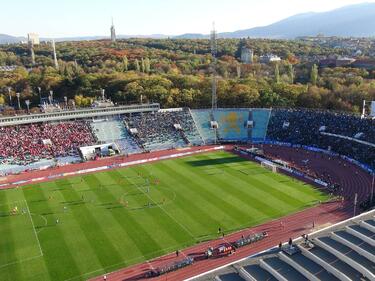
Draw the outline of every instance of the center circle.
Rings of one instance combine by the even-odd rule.
[[[176,193],[174,191],[162,186],[156,185],[132,185],[127,187],[129,190],[125,192],[121,195],[119,199],[119,203],[129,210],[140,210],[150,208],[161,207],[169,204],[174,201],[176,197]]]

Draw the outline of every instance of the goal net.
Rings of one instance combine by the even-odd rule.
[[[261,166],[269,170],[270,170],[275,173],[277,172],[277,165],[269,161],[262,161],[261,164]]]

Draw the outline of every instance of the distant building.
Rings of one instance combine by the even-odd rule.
[[[253,63],[253,51],[250,49],[246,47],[242,47],[241,52],[241,62],[246,64],[250,64]]]
[[[113,22],[113,18],[112,20],[112,24],[110,29],[111,35],[111,40],[112,42],[116,42],[116,35],[115,28]]]
[[[323,68],[328,67],[342,67],[351,65],[352,63],[356,61],[355,59],[347,57],[339,57],[337,58],[329,58],[323,59],[319,61],[319,66]]]
[[[279,56],[271,54],[267,54],[267,55],[260,56],[260,63],[266,63],[277,62],[281,61],[281,58]]]
[[[375,70],[375,60],[373,59],[357,59],[359,60],[355,60],[351,65],[351,67],[358,68],[362,68],[368,70]]]
[[[28,44],[31,46],[38,45],[40,44],[39,35],[35,33],[28,33],[27,36],[28,40]]]

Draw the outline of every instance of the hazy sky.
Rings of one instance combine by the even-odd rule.
[[[365,0],[0,0],[0,33],[20,36],[24,36],[29,32],[37,32],[43,37],[79,36],[88,35],[109,35],[109,27],[113,16],[117,34],[160,34],[176,35],[186,33],[209,33],[213,21],[215,21],[219,32],[231,31],[269,24],[289,16],[299,13],[312,11],[316,12],[329,10],[351,4],[361,3]],[[375,2],[375,0],[369,0],[365,2]]]

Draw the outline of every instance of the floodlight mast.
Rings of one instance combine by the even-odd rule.
[[[212,99],[211,120],[215,121],[214,120],[214,113],[217,109],[217,79],[216,74],[217,74],[216,70],[217,64],[217,33],[215,28],[215,24],[213,21],[213,28],[211,32],[210,41],[211,52],[212,58],[211,66],[212,74]],[[217,129],[219,128],[214,128],[215,138],[215,143],[216,145],[218,140]]]
[[[211,48],[212,61],[211,65],[212,73],[212,114],[217,108],[217,79],[216,75],[217,59],[217,33],[215,27],[215,23],[213,23],[213,28],[211,32],[210,42]]]

